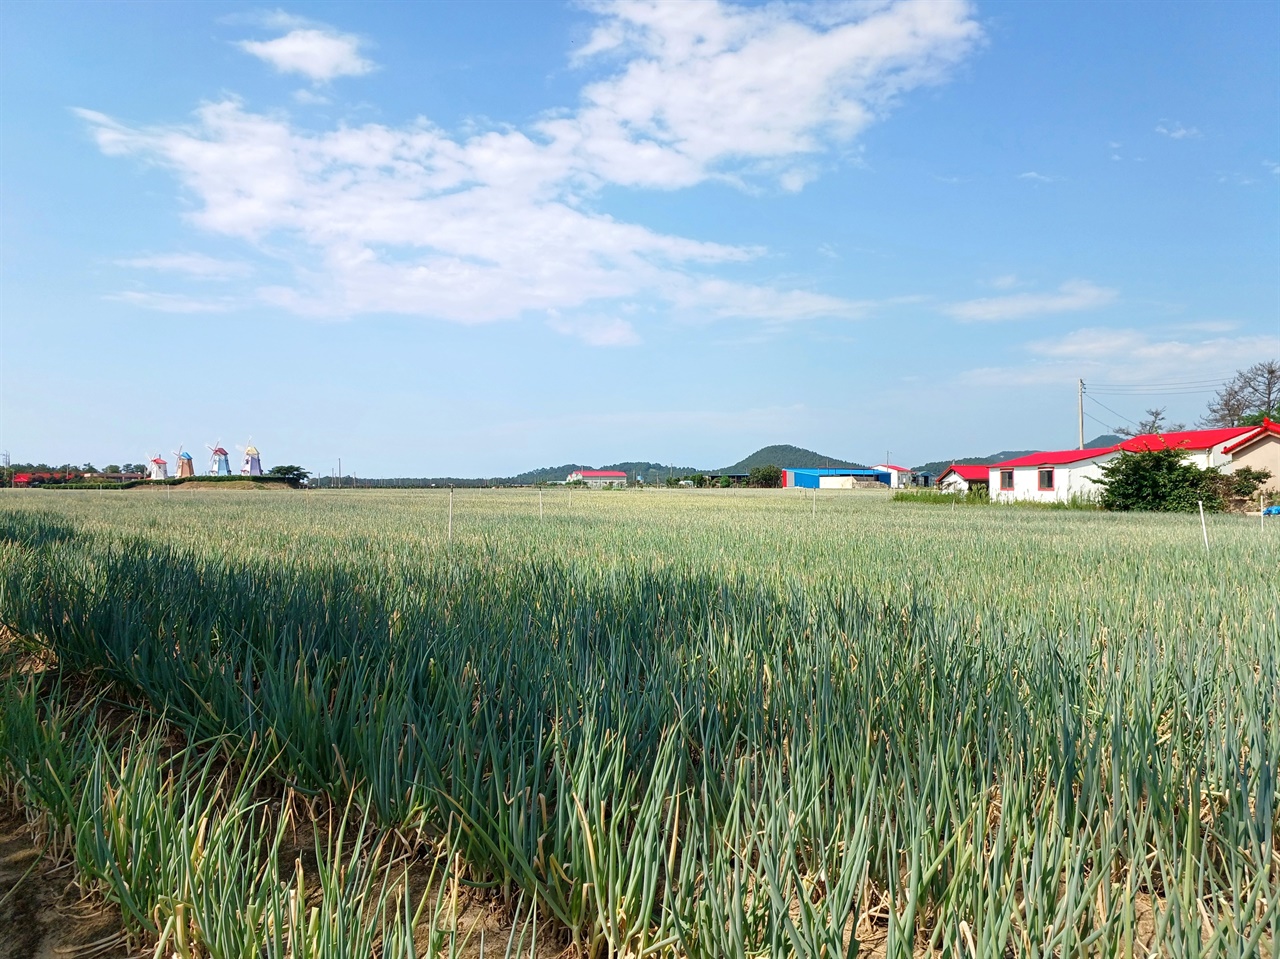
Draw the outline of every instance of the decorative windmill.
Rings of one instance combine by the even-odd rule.
[[[219,439],[215,444],[207,446],[211,453],[208,470],[209,475],[224,476],[231,476],[228,451],[222,447]]]
[[[183,451],[181,444],[178,449],[171,454],[175,456],[178,478],[187,478],[194,477],[194,463],[191,454]]]
[[[242,447],[236,446],[243,454],[243,461],[241,471],[241,475],[255,476],[262,476],[262,471],[259,452],[250,439],[249,445]]]
[[[154,481],[168,479],[167,467],[168,463],[161,457],[159,453],[155,453],[149,459],[149,479]]]

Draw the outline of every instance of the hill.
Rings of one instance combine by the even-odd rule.
[[[918,471],[932,473],[935,477],[952,465],[989,465],[1033,453],[1039,450],[1006,450],[991,455],[975,457],[968,457],[934,461],[912,468]]]
[[[584,464],[567,464],[562,466],[546,467],[525,472],[512,477],[501,478],[500,482],[506,485],[523,485],[550,482],[563,482],[570,472],[579,469],[596,469],[621,471],[627,473],[629,481],[634,481],[638,473],[646,483],[660,482],[668,476],[692,475],[702,471],[694,467],[676,467],[665,464],[647,461],[627,461],[594,467]]]
[[[1102,434],[1085,443],[1085,448],[1093,448],[1106,447],[1116,445],[1124,441],[1124,437],[1114,434]]]
[[[725,473],[746,473],[755,467],[772,465],[787,468],[817,468],[828,467],[863,468],[863,464],[850,462],[791,445],[769,445],[756,451],[733,465],[716,472]]]

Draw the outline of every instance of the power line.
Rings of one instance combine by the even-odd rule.
[[[1111,425],[1087,412],[1085,412],[1085,416],[1102,426],[1109,431],[1113,430],[1114,426]]]
[[[1114,415],[1119,417],[1135,427],[1140,426],[1137,423],[1120,413],[1114,410],[1094,398],[1086,391],[1085,396],[1089,398],[1098,405]]]
[[[1229,371],[1220,373],[1209,374],[1201,377],[1172,380],[1158,380],[1143,382],[1119,383],[1112,383],[1104,384],[1106,388],[1146,388],[1158,386],[1183,386],[1222,382],[1235,376],[1234,372]]]
[[[1174,389],[1126,389],[1122,390],[1094,389],[1090,391],[1104,395],[1137,396],[1195,395],[1213,394],[1219,392],[1224,383],[1214,387],[1178,388]]]
[[[1224,374],[1205,378],[1145,383],[1114,383],[1095,385],[1091,391],[1107,395],[1169,395],[1216,392],[1226,385],[1232,374]]]

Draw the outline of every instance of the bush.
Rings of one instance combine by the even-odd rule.
[[[1202,469],[1185,460],[1181,451],[1174,449],[1158,449],[1135,453],[1122,453],[1119,458],[1103,466],[1101,506],[1106,510],[1120,511],[1195,512],[1201,502],[1206,511],[1223,511],[1235,493],[1236,475],[1259,473],[1250,469],[1226,477],[1217,469]],[[1251,476],[1239,476],[1240,490],[1249,487]],[[1263,480],[1257,480],[1248,491],[1253,492]]]
[[[1272,474],[1267,470],[1259,470],[1248,467],[1243,467],[1230,474],[1220,474],[1220,487],[1224,498],[1233,501],[1239,500],[1244,504],[1252,505],[1260,488],[1270,479]]]

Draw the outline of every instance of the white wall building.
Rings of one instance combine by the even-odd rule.
[[[1033,501],[1044,502],[1068,502],[1072,497],[1091,498],[1102,493],[1098,483],[1102,476],[1101,466],[1119,455],[1115,447],[1092,449],[1034,453],[989,467],[989,492],[993,502]]]
[[[581,482],[591,488],[603,488],[607,486],[618,487],[625,487],[628,483],[628,474],[623,471],[601,470],[592,470],[582,469],[570,473],[566,479],[567,483]]]
[[[939,476],[936,485],[941,491],[956,493],[965,493],[975,486],[987,487],[989,483],[989,467],[984,465],[964,465],[954,464],[949,467]]]

